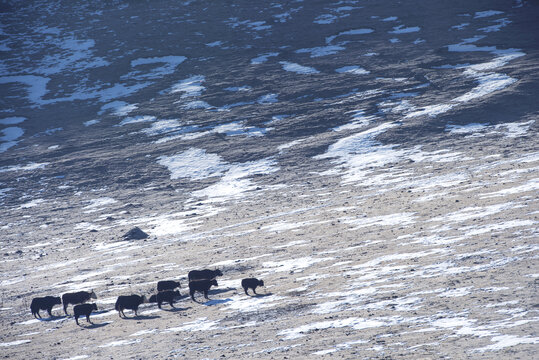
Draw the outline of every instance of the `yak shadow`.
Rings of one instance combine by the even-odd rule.
[[[226,299],[214,300],[210,300],[204,303],[200,303],[207,306],[211,306],[220,304],[229,302],[234,300],[228,298]]]
[[[112,322],[105,322],[103,323],[97,323],[99,324],[94,323],[85,326],[81,324],[78,326],[81,327],[83,329],[91,329],[100,328],[108,325]]]
[[[168,308],[168,309],[161,308],[161,310],[169,312],[173,312],[184,311],[191,309],[191,307],[182,308],[176,307],[172,308]]]
[[[254,298],[265,297],[273,295],[271,292],[270,293],[266,293],[260,294],[261,293],[253,294],[246,294],[250,297]]]
[[[62,315],[58,316],[51,315],[53,316],[46,318],[35,318],[38,320],[44,322],[58,321],[66,319],[67,319],[71,316]]]
[[[134,316],[128,317],[130,316],[122,317],[122,319],[127,320],[148,320],[160,318],[160,316],[154,315],[136,315],[138,316]]]
[[[226,288],[222,289],[215,289],[209,290],[208,294],[219,294],[231,291],[237,289],[231,288]]]

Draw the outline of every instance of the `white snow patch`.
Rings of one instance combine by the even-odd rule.
[[[24,134],[24,130],[22,128],[18,127],[8,127],[1,130],[0,129],[0,133],[3,133],[4,135],[0,137],[0,142],[4,142],[0,144],[0,152],[3,152],[14,146],[18,143],[17,139],[18,139]]]
[[[270,296],[250,297],[241,296],[237,296],[232,298],[233,301],[226,304],[227,305],[223,310],[233,310],[241,312],[246,312],[259,311],[259,310],[275,306],[281,304],[283,300],[287,299],[286,297],[271,295]]]
[[[347,67],[343,67],[336,69],[336,72],[341,73],[348,73],[352,74],[359,75],[369,74],[371,72],[358,66],[345,66]]]
[[[143,340],[140,339],[136,339],[132,340],[123,340],[113,341],[109,343],[101,345],[97,346],[101,348],[110,347],[114,347],[128,345],[139,343]]]
[[[193,192],[193,195],[199,197],[207,197],[211,201],[222,201],[240,196],[247,191],[254,190],[256,187],[248,177],[276,172],[280,169],[274,165],[276,165],[276,161],[271,159],[261,159],[261,160],[244,163],[234,164],[229,165],[227,171],[219,182],[204,189]]]
[[[339,34],[327,37],[326,38],[326,44],[330,44],[335,38],[346,35],[359,35],[368,34],[374,32],[374,30],[372,29],[352,29],[354,30],[343,31],[345,32],[340,32]]]
[[[82,208],[85,209],[92,209],[105,207],[108,205],[113,204],[118,202],[114,199],[109,197],[103,197],[101,198],[93,199],[88,201],[90,204]]]
[[[130,104],[126,102],[122,101],[114,101],[107,104],[103,105],[98,113],[98,114],[102,114],[106,111],[109,110],[111,111],[113,115],[120,116],[125,116],[129,113],[137,109],[139,109],[138,108],[137,104]]]
[[[438,221],[446,223],[449,222],[461,222],[473,219],[478,219],[484,217],[490,216],[509,209],[515,207],[515,203],[509,202],[508,203],[496,204],[488,206],[482,207],[468,207],[452,213],[445,215],[437,217],[431,218],[430,221]]]
[[[531,121],[519,123],[511,123],[497,124],[494,129],[506,128],[508,132],[504,135],[510,138],[514,138],[524,136],[526,135],[531,126],[535,121],[536,120],[531,120]]]
[[[388,33],[399,34],[409,33],[416,32],[420,31],[420,27],[406,27],[406,29],[403,25],[399,25],[399,26],[392,28],[394,29],[393,31],[389,31]]]
[[[42,203],[46,202],[45,201],[44,199],[35,199],[31,201],[23,204],[19,206],[19,209],[25,209],[35,207]]]
[[[382,145],[374,139],[378,135],[384,132],[388,129],[398,126],[396,123],[385,123],[376,127],[344,138],[329,146],[328,150],[323,154],[313,157],[316,159],[334,159],[332,162],[338,165],[338,167],[348,169],[344,175],[345,182],[355,182],[364,179],[372,170],[372,168],[385,166],[387,164],[399,161],[406,152],[403,150],[394,150],[395,145]]]
[[[134,79],[138,80],[149,79],[158,79],[170,74],[174,73],[176,67],[187,59],[186,57],[182,56],[165,56],[161,57],[143,58],[136,59],[131,61],[131,67],[138,67],[142,65],[163,64],[163,65],[151,68],[150,71],[143,71],[145,70],[138,71],[134,71],[126,75],[122,76],[122,78]]]
[[[355,130],[353,129],[363,128],[369,125],[378,119],[378,117],[374,115],[366,115],[365,110],[353,110],[353,111],[348,112],[352,114],[351,119],[352,117],[352,122],[333,128],[332,130],[337,132],[342,131]]]
[[[467,231],[465,236],[467,237],[500,231],[517,227],[533,228],[538,222],[531,220],[512,220],[514,221],[509,221],[497,224],[492,224],[486,225],[482,227],[473,226],[469,227],[470,231]],[[464,231],[468,228],[463,228]]]
[[[173,132],[181,131],[181,126],[179,120],[160,120],[152,123],[150,128],[145,128],[140,131],[144,133],[149,136],[155,136]]]
[[[353,269],[360,269],[371,268],[377,266],[381,263],[386,262],[393,262],[397,260],[405,260],[434,255],[437,254],[446,252],[448,250],[440,249],[433,249],[429,251],[425,251],[410,253],[404,253],[396,254],[381,256],[375,259],[370,260],[364,263],[352,266]]]
[[[334,23],[338,18],[337,16],[330,14],[324,14],[317,16],[313,22],[313,23],[326,25],[329,24]]]
[[[295,339],[306,336],[311,330],[322,330],[336,328],[350,327],[357,330],[387,326],[386,323],[378,320],[373,320],[353,317],[344,319],[325,321],[317,322],[300,326],[296,328],[283,330],[276,334],[279,335],[285,335],[284,339],[289,340]]]
[[[471,293],[471,289],[474,287],[462,287],[464,288],[454,289],[448,290],[438,295],[440,297],[460,297],[465,296]]]
[[[185,178],[189,178],[193,180],[198,180],[221,175],[230,168],[230,165],[223,161],[220,155],[208,153],[202,149],[191,148],[185,152],[170,156],[160,156],[158,159],[158,163],[168,168],[171,173],[171,179]]]
[[[293,148],[307,140],[308,139],[297,139],[299,140],[295,140],[288,143],[283,144],[279,146],[278,147],[279,153],[283,153],[284,151],[288,149]]]
[[[277,52],[271,52],[273,53],[268,53],[257,56],[259,57],[254,58],[251,60],[251,64],[261,64],[267,62],[268,58],[271,57],[275,57],[279,55],[279,53]]]
[[[43,102],[42,98],[44,97],[47,92],[47,84],[50,80],[50,78],[32,75],[21,75],[19,76],[8,76],[0,77],[0,84],[15,83],[21,83],[27,86],[28,98],[31,102],[38,104],[42,104]]]
[[[488,17],[496,15],[504,14],[503,13],[502,11],[491,10],[488,10],[486,11],[476,12],[474,18],[474,19]]]
[[[257,103],[262,104],[266,104],[277,103],[278,101],[278,94],[271,93],[273,94],[269,94],[261,96],[257,101]]]
[[[31,342],[31,340],[26,339],[24,340],[19,340],[10,342],[6,342],[0,343],[0,347],[4,347],[15,346]]]
[[[243,86],[237,87],[228,87],[223,90],[234,92],[241,92],[248,91],[252,90],[252,87],[247,85]]]
[[[490,340],[496,344],[489,345],[485,347],[476,349],[474,351],[478,352],[493,351],[497,351],[509,347],[515,346],[521,344],[539,344],[539,337],[521,337],[514,335],[501,335],[499,336],[495,336]]]
[[[200,96],[205,89],[205,87],[201,85],[205,81],[205,77],[201,75],[195,75],[181,81],[172,87],[170,93],[180,93],[178,92],[184,93],[181,98],[189,97],[193,97]]]
[[[364,227],[375,226],[393,226],[397,225],[402,226],[409,225],[415,223],[414,217],[415,219],[414,213],[397,213],[393,214],[385,215],[373,217],[369,217],[357,219],[347,219],[342,222],[356,226],[352,230],[356,230]]]
[[[82,124],[87,127],[93,125],[94,125],[100,122],[100,120],[88,120],[90,121],[86,121]]]
[[[19,124],[25,121],[27,119],[24,117],[10,117],[6,118],[0,119],[0,125],[12,125]]]
[[[148,334],[153,334],[157,332],[159,330],[156,328],[152,329],[146,330],[141,330],[137,332],[130,335],[130,337],[135,337]]]
[[[202,317],[190,322],[184,322],[182,326],[166,329],[160,332],[163,333],[174,332],[187,331],[205,331],[217,329],[218,321],[211,321],[206,318],[208,317]]]
[[[497,24],[485,27],[479,29],[477,29],[486,33],[499,31],[504,27],[513,22],[511,21],[506,18],[501,18],[493,21],[497,23]]]
[[[280,63],[285,71],[294,72],[300,74],[315,74],[319,73],[319,71],[311,67],[304,66],[294,63],[282,61]]]
[[[483,131],[486,129],[489,124],[487,123],[469,123],[471,124],[463,125],[464,126],[458,125],[446,125],[445,131],[450,133],[451,134],[466,134],[478,132]]]
[[[498,73],[489,73],[483,72],[498,68],[517,58],[525,55],[524,53],[516,49],[499,50],[494,46],[488,46],[480,47],[469,43],[482,39],[481,35],[470,39],[466,39],[462,42],[458,44],[448,45],[448,51],[461,52],[471,52],[475,51],[488,52],[496,56],[492,61],[462,67],[466,70],[463,73],[464,76],[474,78],[479,84],[469,91],[462,95],[452,99],[448,103],[440,104],[430,105],[418,110],[413,110],[404,116],[408,118],[425,115],[435,117],[440,114],[447,112],[460,103],[468,102],[488,95],[503,89],[516,82],[518,80],[507,75]]]
[[[517,79],[509,77],[508,75],[496,73],[467,73],[473,76],[480,84],[468,92],[460,96],[453,99],[452,101],[461,102],[468,102],[474,99],[480,98],[497,91],[503,89],[516,82]]]
[[[481,195],[481,198],[487,198],[521,193],[526,192],[536,192],[539,188],[539,178],[535,178],[530,180],[522,185],[516,186],[509,188],[500,190],[496,192],[487,193]]]
[[[152,122],[156,120],[156,116],[142,115],[144,116],[128,117],[122,120],[119,124],[119,126],[122,126],[131,124],[148,122]]]
[[[265,262],[261,265],[265,268],[269,268],[273,272],[285,272],[296,271],[300,272],[316,263],[332,260],[334,258],[321,258],[303,257],[289,260]]]
[[[294,52],[299,53],[311,53],[310,57],[312,58],[325,56],[334,54],[338,53],[338,52],[346,49],[347,48],[337,45],[329,45],[323,47],[305,48],[299,49]]]

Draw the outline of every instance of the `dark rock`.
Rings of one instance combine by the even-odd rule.
[[[137,227],[134,227],[134,228],[130,230],[126,233],[123,235],[123,239],[128,240],[138,240],[145,239],[149,237],[149,235]]]

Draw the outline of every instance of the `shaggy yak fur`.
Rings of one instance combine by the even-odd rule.
[[[202,280],[190,281],[189,283],[190,295],[193,301],[196,301],[194,297],[195,292],[200,292],[204,293],[204,297],[209,300],[208,296],[208,292],[211,286],[218,286],[218,282],[214,279],[212,280]]]
[[[79,325],[78,320],[79,316],[85,315],[87,320],[90,324],[94,324],[90,321],[90,315],[93,310],[98,310],[96,304],[94,303],[86,303],[84,304],[76,305],[73,307],[75,320],[76,320],[76,324]]]
[[[197,280],[212,280],[216,278],[218,276],[222,276],[223,274],[220,269],[213,270],[205,269],[203,270],[193,270],[188,273],[188,276],[189,282]]]
[[[250,288],[254,292],[252,293],[257,294],[255,290],[257,286],[264,286],[264,284],[263,280],[261,280],[254,278],[246,278],[241,281],[241,285],[246,293],[245,294],[249,295],[248,294],[247,290]]]
[[[68,305],[71,304],[81,304],[91,299],[97,299],[97,297],[94,291],[92,290],[91,292],[79,291],[80,292],[71,293],[67,293],[62,295],[62,301],[65,314],[68,315],[67,310]]]
[[[164,291],[160,291],[156,296],[156,302],[158,303],[158,307],[161,308],[162,303],[167,302],[174,308],[173,302],[176,297],[180,297],[181,296],[179,291],[177,289],[176,291],[170,290],[166,290]]]
[[[119,296],[115,304],[115,308],[119,313],[119,317],[126,317],[123,310],[128,309],[135,311],[135,316],[138,316],[137,311],[140,304],[144,303],[148,303],[148,299],[144,296],[134,295],[127,296]]]
[[[169,290],[173,290],[176,288],[181,288],[180,282],[170,280],[166,280],[164,281],[159,281],[157,284],[157,290],[160,291]]]
[[[44,297],[37,297],[32,300],[30,307],[32,314],[35,318],[41,318],[39,311],[42,310],[46,310],[51,318],[52,316],[51,311],[54,305],[61,304],[61,300],[60,297],[46,296]]]

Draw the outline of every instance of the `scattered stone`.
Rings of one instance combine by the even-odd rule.
[[[145,239],[149,237],[150,236],[139,228],[138,227],[134,227],[134,228],[130,230],[122,236],[126,240],[138,240]]]

